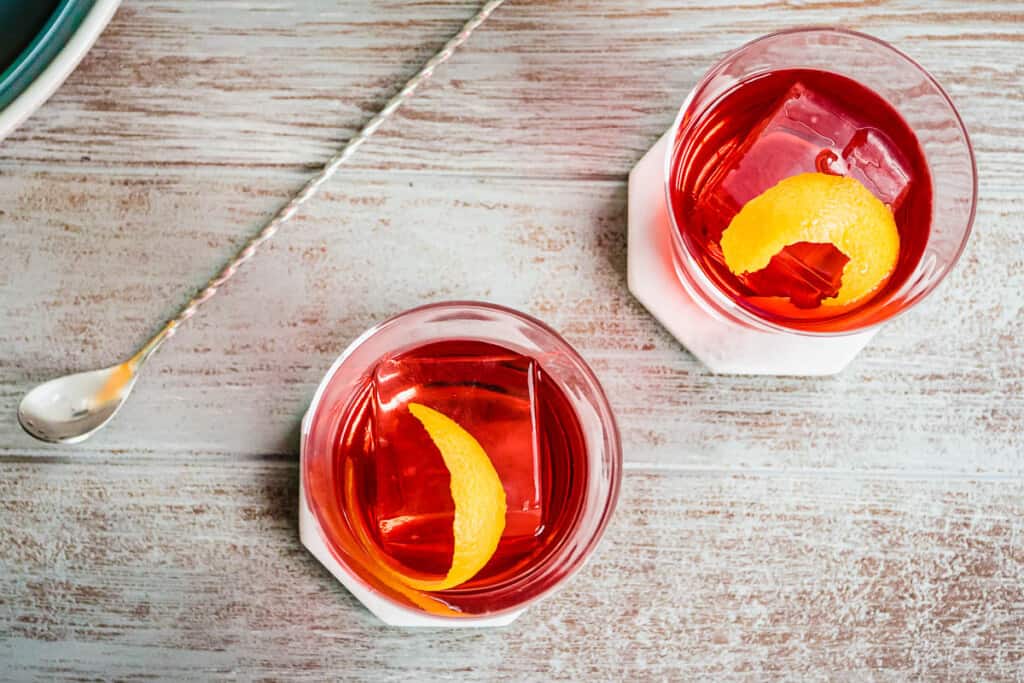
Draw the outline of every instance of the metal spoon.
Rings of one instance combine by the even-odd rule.
[[[490,0],[403,86],[323,168],[244,245],[230,262],[131,358],[110,368],[69,375],[41,384],[27,393],[19,405],[18,418],[23,428],[36,439],[56,443],[75,443],[83,441],[108,423],[119,410],[129,395],[145,362],[182,324],[193,316],[198,308],[215,295],[219,287],[229,280],[246,261],[288,221],[384,122],[432,75],[435,69],[449,59],[456,50],[505,0]]]
[[[41,384],[24,396],[18,411],[19,421],[24,430],[37,439],[53,443],[77,443],[86,439],[107,424],[118,411],[134,386],[141,360],[133,359],[109,368],[70,375]]]

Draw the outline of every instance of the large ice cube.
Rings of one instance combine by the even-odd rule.
[[[508,509],[502,543],[536,535],[542,527],[541,490],[542,473],[537,430],[537,403],[535,395],[535,362],[520,355],[495,353],[484,356],[476,355],[402,358],[380,362],[374,372],[374,423],[376,488],[375,517],[382,545],[389,554],[411,568],[444,575],[450,565],[454,506],[450,493],[450,477],[441,455],[420,423],[409,413],[408,404],[415,401],[447,415],[474,436],[486,451],[503,483]]]
[[[720,170],[706,186],[704,197],[714,208],[727,214],[735,213],[746,203],[787,177],[807,172],[826,172],[855,177],[895,211],[905,197],[910,178],[905,157],[883,133],[864,124],[848,109],[829,97],[798,82],[792,86],[770,111],[723,162]]]

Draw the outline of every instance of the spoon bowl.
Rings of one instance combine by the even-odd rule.
[[[23,397],[18,409],[18,419],[24,430],[34,437],[45,442],[71,444],[81,442],[105,425],[114,417],[131,391],[137,378],[135,362],[128,361],[108,368],[69,375],[49,381],[34,388]]]

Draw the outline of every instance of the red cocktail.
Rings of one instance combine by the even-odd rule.
[[[333,559],[357,586],[386,601],[384,610],[368,605],[391,623],[423,623],[408,619],[410,611],[442,619],[479,618],[516,611],[551,588],[579,566],[596,544],[615,502],[620,472],[618,435],[611,412],[595,378],[577,354],[548,328],[518,313],[485,304],[457,303],[423,307],[383,323],[354,344],[329,374],[311,408],[303,445],[303,480],[306,499]],[[489,531],[471,517],[498,514],[497,526]],[[494,545],[473,560],[489,532]],[[467,532],[467,519],[479,530]]]
[[[892,273],[872,295],[873,299],[899,289],[917,266],[926,245],[931,223],[932,183],[925,155],[912,129],[889,103],[876,93],[851,79],[832,72],[808,69],[783,69],[753,76],[736,84],[707,109],[690,130],[688,141],[673,158],[670,189],[671,205],[686,247],[719,288],[752,312],[781,325],[840,331],[850,324],[849,312],[870,304],[870,299],[842,306],[821,305],[837,296],[849,258],[831,243],[797,242],[786,245],[761,271],[735,274],[724,261],[720,244],[725,230],[743,206],[783,180],[804,173],[820,173],[855,178],[893,213],[899,234],[899,255]]]
[[[973,155],[962,122],[941,87],[916,63],[883,42],[862,34],[834,29],[798,29],[763,37],[728,55],[699,82],[679,115],[667,158],[667,190],[678,270],[690,293],[710,309],[738,323],[761,329],[828,335],[861,331],[907,308],[933,289],[954,264],[970,231],[976,197]],[[783,181],[805,173],[850,178],[886,207],[898,232],[898,251],[889,270],[868,293],[844,304],[840,293],[844,277],[853,278],[851,258],[831,242],[792,239],[758,270],[736,272],[723,257],[723,234],[744,207]],[[742,239],[756,241],[759,232],[747,229]],[[779,212],[760,211],[762,221]],[[804,235],[815,232],[802,225]]]
[[[971,144],[957,111],[938,83],[913,60],[882,41],[850,30],[809,28],[785,31],[760,38],[726,55],[692,88],[673,126],[630,172],[628,283],[631,291],[694,355],[715,372],[741,374],[827,375],[841,371],[869,341],[879,324],[914,305],[936,288],[956,262],[970,233],[976,202],[976,172]]]

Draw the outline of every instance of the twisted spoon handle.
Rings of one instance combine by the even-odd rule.
[[[415,92],[421,85],[431,77],[437,67],[444,63],[505,0],[490,0],[432,57],[405,84],[374,117],[369,120],[322,169],[305,184],[236,254],[164,327],[145,343],[128,362],[135,366],[140,365],[174,334],[179,326],[194,316],[199,307],[213,297],[221,286],[231,279],[242,265],[253,257],[259,248],[273,237],[284,223],[291,219],[302,205],[315,195],[320,188],[346,163],[362,144],[374,134]]]

